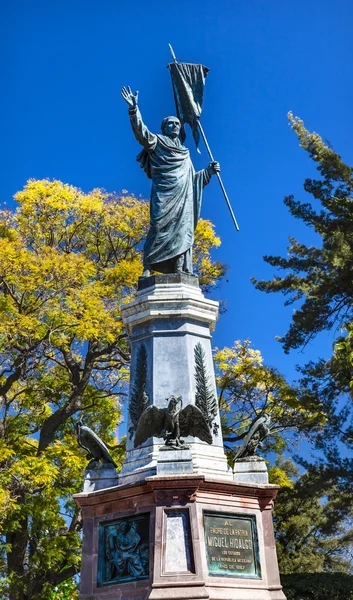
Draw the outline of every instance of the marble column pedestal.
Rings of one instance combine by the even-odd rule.
[[[82,510],[83,522],[83,549],[81,575],[80,600],[187,600],[196,599],[231,600],[286,600],[280,584],[272,522],[273,502],[279,487],[269,484],[241,483],[194,474],[193,475],[151,476],[142,481],[75,495],[75,501]]]
[[[158,274],[145,279],[140,278],[137,295],[134,301],[122,308],[122,316],[131,344],[130,399],[139,377],[139,358],[142,348],[146,354],[145,390],[151,404],[161,409],[167,408],[170,395],[181,396],[184,407],[190,404],[194,405],[196,392],[195,367],[195,350],[197,346],[202,347],[210,391],[216,396],[216,389],[211,344],[211,333],[214,329],[218,316],[218,303],[204,297],[199,286],[197,277],[186,273],[167,274]],[[129,415],[127,427],[128,432],[126,457],[119,479],[119,484],[132,483],[143,480],[148,476],[183,473],[205,474],[214,477],[232,479],[232,473],[228,466],[224,450],[218,410],[212,428],[212,444],[207,443],[194,436],[183,436],[188,450],[170,453],[169,458],[166,451],[159,452],[164,445],[164,439],[152,436],[138,447],[134,447],[134,428]]]

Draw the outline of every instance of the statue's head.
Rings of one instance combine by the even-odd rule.
[[[167,116],[169,117],[164,118],[161,125],[161,130],[163,134],[169,137],[174,138],[178,138],[180,134],[181,128],[181,124],[180,120],[176,117],[172,116]]]
[[[169,397],[169,405],[168,403],[169,409],[170,409],[174,410],[180,407],[181,410],[182,406],[182,396],[175,397],[177,396],[173,395]]]
[[[129,528],[129,523],[126,521],[122,521],[120,524],[120,531],[124,534],[126,534],[128,532]]]

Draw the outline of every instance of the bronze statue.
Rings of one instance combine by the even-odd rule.
[[[110,455],[107,447],[95,432],[90,428],[84,425],[81,419],[77,422],[76,429],[78,444],[87,451],[87,459],[91,459],[86,468],[94,468],[102,464],[117,466],[116,464]]]
[[[258,447],[262,445],[262,441],[270,434],[270,417],[267,413],[263,413],[255,419],[250,428],[245,438],[242,446],[240,446],[235,456],[235,460],[243,458],[255,456],[256,451]]]
[[[169,398],[168,407],[161,409],[155,406],[150,406],[142,413],[137,426],[134,444],[135,448],[139,446],[152,436],[160,437],[164,437],[165,441],[165,445],[175,448],[185,448],[184,443],[180,436],[194,436],[212,445],[212,435],[209,427],[201,411],[195,406],[190,404],[182,409],[182,396],[176,397],[173,395]]]
[[[122,87],[122,97],[129,106],[129,112],[132,129],[137,140],[144,148],[136,158],[152,182],[150,205],[150,227],[144,247],[144,271],[142,277],[149,277],[151,269],[164,273],[184,272],[192,273],[192,248],[194,241],[194,233],[200,214],[203,187],[208,184],[212,175],[220,172],[219,162],[212,161],[205,170],[195,173],[189,151],[183,144],[185,137],[184,129],[177,117],[166,117],[161,124],[162,134],[152,134],[143,122],[138,106],[138,91],[134,95],[129,87]]]
[[[148,575],[147,567],[148,563],[148,547],[142,543],[141,537],[136,530],[136,522],[129,520],[124,520],[117,524],[108,528],[106,551],[106,582],[118,578],[128,578],[126,577],[139,578]]]

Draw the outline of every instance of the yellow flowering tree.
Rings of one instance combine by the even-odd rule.
[[[80,416],[113,448],[112,454],[118,465],[122,464],[124,449],[114,438],[121,412],[121,402],[125,395],[129,361],[129,348],[120,314],[122,305],[132,299],[142,270],[141,251],[149,220],[148,203],[125,193],[119,196],[97,189],[87,193],[59,181],[31,180],[15,197],[18,204],[15,211],[1,210],[0,215],[0,553],[0,596],[15,600],[47,600],[58,586],[80,570],[80,518],[71,495],[81,489],[86,461],[85,454],[78,446],[74,434],[75,423]],[[205,288],[210,289],[225,274],[223,265],[211,261],[210,250],[221,243],[209,222],[200,221],[196,236],[195,267]]]
[[[240,446],[254,420],[265,412],[271,417],[270,427],[272,435],[266,438],[261,454],[270,450],[282,454],[288,443],[292,444],[296,434],[303,434],[307,436],[321,428],[325,422],[326,418],[320,403],[311,398],[299,393],[295,386],[288,383],[286,379],[275,368],[265,364],[259,350],[253,349],[249,340],[235,342],[232,348],[216,349],[215,354],[215,363],[217,374],[217,383],[219,390],[219,403],[221,414],[224,441],[229,460],[232,463],[236,449]]]

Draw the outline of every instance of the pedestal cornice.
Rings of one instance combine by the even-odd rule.
[[[98,505],[118,499],[128,498],[145,494],[149,492],[167,491],[172,498],[177,493],[178,500],[185,496],[184,501],[189,497],[188,502],[192,502],[196,500],[199,492],[216,492],[234,497],[240,496],[250,498],[255,496],[258,498],[275,500],[280,486],[272,484],[241,483],[208,477],[203,475],[169,475],[167,476],[156,476],[148,477],[142,482],[128,484],[124,484],[88,493],[82,492],[74,495],[75,502],[81,508]]]
[[[146,279],[140,287],[135,300],[122,308],[122,315],[128,334],[131,335],[133,326],[155,319],[174,319],[178,318],[205,323],[209,325],[210,331],[214,331],[218,315],[218,302],[204,298],[203,294],[198,286],[198,280],[195,276],[184,274],[174,274],[154,276]]]

